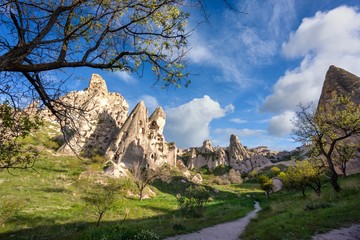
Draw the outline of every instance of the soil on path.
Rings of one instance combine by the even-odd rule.
[[[358,225],[352,225],[351,227],[336,229],[324,234],[319,234],[312,237],[312,240],[359,240],[360,238],[360,224]]]
[[[238,240],[240,235],[245,229],[245,228],[252,218],[256,217],[257,212],[261,210],[259,203],[255,201],[254,207],[256,209],[246,215],[246,216],[235,221],[220,224],[207,228],[201,230],[193,233],[166,238],[165,240],[220,240],[218,239],[225,240]]]

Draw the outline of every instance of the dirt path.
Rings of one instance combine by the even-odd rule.
[[[234,221],[220,224],[207,228],[201,230],[193,233],[166,238],[165,240],[220,240],[218,239],[227,240],[238,240],[241,234],[251,219],[256,217],[257,212],[261,210],[259,203],[255,201],[254,205],[255,209],[244,217]]]
[[[360,238],[360,225],[352,225],[351,227],[336,229],[324,234],[319,234],[312,237],[312,240],[359,240]]]

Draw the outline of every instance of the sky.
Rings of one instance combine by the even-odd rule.
[[[208,21],[198,26],[189,39],[190,50],[187,56],[188,69],[192,74],[190,87],[177,89],[171,88],[165,90],[154,84],[156,79],[152,75],[142,77],[124,72],[111,72],[89,69],[82,71],[75,84],[68,86],[69,90],[78,90],[86,87],[92,73],[99,73],[106,81],[110,92],[118,92],[124,96],[132,109],[142,99],[149,110],[149,115],[158,106],[164,107],[167,117],[164,133],[167,142],[174,141],[178,147],[184,148],[201,146],[204,140],[211,139],[213,146],[228,146],[231,133],[237,135],[242,144],[250,148],[258,146],[267,146],[272,150],[291,150],[300,145],[292,139],[291,129],[295,127],[291,123],[299,103],[318,102],[326,72],[331,64],[340,67],[360,76],[360,1],[356,0],[339,1],[335,0],[267,0],[229,1],[233,7],[245,13],[230,10],[222,0],[208,0],[205,5],[209,17]],[[189,21],[189,28],[195,26],[203,17],[200,9],[193,9]],[[74,76],[79,74],[78,70],[74,70]]]

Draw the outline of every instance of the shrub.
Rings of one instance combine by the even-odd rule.
[[[99,240],[97,239],[106,240],[159,240],[161,239],[159,235],[153,231],[151,230],[139,229],[127,227],[121,227],[118,226],[114,227],[101,229],[97,229],[94,231],[88,236],[83,239]]]
[[[185,190],[184,194],[178,197],[178,203],[181,210],[185,215],[188,215],[194,217],[202,217],[205,210],[205,205],[209,200],[210,195],[208,190],[204,189],[206,188],[202,186],[190,186]]]
[[[242,180],[240,172],[236,171],[233,169],[232,168],[229,172],[229,179],[232,184],[239,184],[243,183],[243,178]]]

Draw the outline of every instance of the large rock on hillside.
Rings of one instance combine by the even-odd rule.
[[[116,176],[126,175],[125,168],[129,168],[134,164],[138,162],[151,169],[155,169],[166,163],[172,166],[176,166],[176,146],[173,144],[168,144],[165,140],[163,134],[166,118],[165,113],[161,107],[158,107],[148,119],[148,113],[143,101],[140,101],[133,110],[120,130],[118,135],[113,139],[106,155],[110,160],[111,166],[105,171]]]
[[[213,169],[220,165],[228,165],[228,162],[227,155],[222,147],[213,147],[210,140],[205,140],[202,147],[196,148],[191,148],[189,152],[188,153],[187,166],[190,170],[194,169],[198,169],[202,167],[206,167],[210,169]]]
[[[337,97],[342,95],[345,96],[349,96],[352,101],[357,104],[360,104],[360,77],[357,76],[341,68],[334,66],[330,66],[326,74],[325,80],[323,86],[321,95],[319,101],[318,106],[322,106],[326,109],[329,104]],[[347,168],[347,173],[355,173],[360,171],[360,151],[358,151],[357,156],[353,160],[348,163]],[[360,149],[360,136],[358,135],[346,139],[344,144],[358,144],[358,150]]]
[[[93,74],[88,87],[82,91],[74,91],[62,96],[59,100],[68,105],[71,106],[67,111],[71,111],[72,118],[70,123],[76,130],[69,140],[70,145],[64,144],[59,151],[66,154],[83,153],[87,155],[99,154],[102,155],[106,152],[113,138],[115,138],[118,134],[120,129],[127,118],[129,106],[124,97],[117,93],[108,92],[105,81],[99,74]],[[48,109],[42,109],[39,114],[49,121],[55,122],[57,121]]]
[[[229,156],[229,165],[236,170],[240,170],[240,172],[248,172],[252,170],[254,168],[252,163],[250,159],[250,155],[248,151],[240,142],[237,136],[233,134],[232,134],[230,138],[230,143],[228,148]]]
[[[331,65],[326,74],[325,80],[323,86],[321,95],[319,101],[319,105],[324,106],[329,103],[333,101],[334,96],[346,95],[351,97],[351,100],[359,104],[360,104],[360,78],[357,76],[341,68]]]

